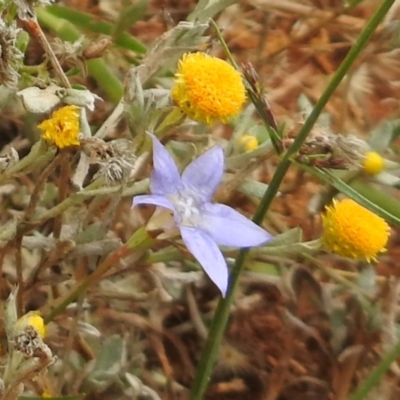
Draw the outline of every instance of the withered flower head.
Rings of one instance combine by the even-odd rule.
[[[42,6],[42,7],[50,5],[55,0],[14,0],[15,3],[18,9],[18,17],[22,20],[28,20],[26,19],[31,18],[35,15],[33,7],[36,6]]]
[[[84,49],[84,37],[80,37],[79,39],[72,43],[62,40],[58,38],[54,38],[52,45],[53,50],[55,54],[59,60],[61,64],[67,64],[68,67],[73,68],[75,67],[83,71],[86,76],[86,66],[83,58],[82,53]]]
[[[82,140],[82,150],[89,158],[90,164],[95,165],[98,169],[96,173],[93,177],[94,180],[104,177],[106,185],[111,186],[121,184],[129,180],[130,176],[136,165],[137,157],[135,153],[135,147],[130,140],[122,139],[118,139],[106,143],[101,139],[91,137]]]
[[[0,17],[0,83],[13,90],[17,86],[19,75],[17,71],[23,56],[22,52],[16,47],[16,40],[19,30],[15,24],[8,26]]]
[[[347,135],[333,134],[317,127],[310,136],[306,139],[299,152],[299,161],[302,162],[306,159],[312,160],[312,164],[317,167],[350,170],[356,170],[361,168],[366,154],[371,148],[364,140],[360,139],[353,135]],[[286,146],[290,145],[292,140],[290,139],[285,141]]]
[[[26,358],[37,357],[50,360],[52,357],[51,351],[48,346],[44,343],[42,338],[36,329],[32,325],[27,325],[24,329],[16,333],[14,340],[15,349],[23,354]]]
[[[107,49],[112,43],[111,39],[106,37],[101,37],[96,40],[88,41],[82,35],[79,39],[72,43],[56,38],[55,37],[52,43],[52,47],[55,54],[59,58],[60,63],[65,64],[70,68],[77,68],[81,70],[85,76],[87,73],[87,68],[85,60],[102,57]]]
[[[134,163],[129,160],[125,159],[121,157],[113,157],[106,161],[100,163],[100,168],[94,177],[96,179],[104,177],[107,185],[110,186],[117,185],[125,182],[128,180],[130,173],[134,167]]]

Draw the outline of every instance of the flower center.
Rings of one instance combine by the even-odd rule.
[[[199,202],[195,196],[185,193],[184,195],[179,192],[167,196],[168,198],[174,206],[175,210],[175,219],[177,224],[180,225],[192,227],[197,227],[201,219],[200,206]]]

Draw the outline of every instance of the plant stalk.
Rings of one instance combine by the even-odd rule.
[[[395,0],[384,0],[367,24],[332,78],[324,92],[323,92],[292,145],[284,155],[255,214],[253,220],[260,225],[278,191],[280,185],[290,165],[290,157],[298,151],[310,132],[322,111],[330,98],[361,52],[365,47],[380,23],[393,4]],[[220,300],[215,313],[196,373],[191,391],[190,400],[201,400],[207,388],[211,374],[228,320],[235,290],[238,283],[239,278],[248,250],[242,250],[239,255],[233,268],[230,281],[230,287],[226,297]]]

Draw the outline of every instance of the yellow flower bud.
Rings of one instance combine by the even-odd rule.
[[[41,338],[45,338],[46,330],[43,318],[41,316],[37,311],[31,311],[19,318],[15,324],[14,328],[16,332],[17,333],[22,331],[28,326],[32,326],[37,331]]]
[[[251,135],[246,134],[244,135],[238,139],[237,144],[240,150],[247,152],[251,151],[257,148],[259,144],[257,138]]]
[[[364,157],[365,157],[362,164],[364,172],[368,174],[373,175],[377,174],[383,170],[384,166],[384,160],[377,152],[371,151],[365,153]]]

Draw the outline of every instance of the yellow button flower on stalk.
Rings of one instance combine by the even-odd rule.
[[[79,107],[73,105],[69,105],[61,108],[55,111],[50,118],[42,122],[38,127],[42,132],[42,138],[47,141],[52,143],[60,149],[67,147],[76,146],[80,146],[79,135],[80,131],[79,118]]]
[[[364,159],[362,163],[363,171],[368,174],[373,175],[375,175],[379,173],[383,170],[385,166],[384,164],[384,160],[381,155],[374,151],[369,151],[364,154]]]
[[[24,331],[24,329],[28,326],[32,326],[38,333],[42,339],[45,337],[46,331],[44,321],[40,314],[36,311],[31,311],[19,318],[15,324],[14,329],[16,333]]]
[[[251,151],[257,148],[259,143],[258,142],[257,138],[251,135],[246,134],[242,136],[237,140],[237,144],[240,150],[247,152]]]
[[[377,254],[386,251],[386,246],[390,233],[390,229],[385,220],[363,207],[351,199],[345,199],[341,201],[334,200],[331,206],[326,207],[326,211],[322,216],[323,229],[322,242],[326,250],[344,257],[352,258],[361,261],[376,261]]]
[[[208,124],[211,124],[219,120],[226,123],[229,118],[239,113],[246,99],[245,88],[240,73],[229,64],[223,60],[206,54],[201,52],[184,54],[179,62],[178,69],[175,75],[174,85],[171,91],[171,96],[178,107],[191,119]]]

